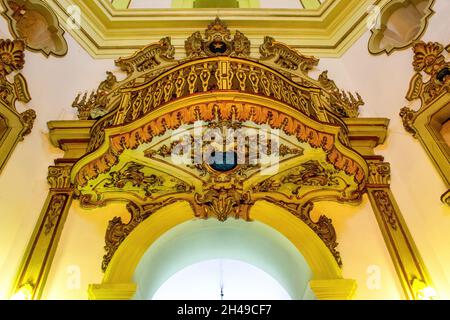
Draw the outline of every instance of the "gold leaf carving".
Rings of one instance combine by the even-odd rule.
[[[290,70],[295,70],[299,69],[306,74],[312,69],[319,64],[319,59],[311,56],[305,56],[281,42],[277,42],[273,37],[266,36],[263,43],[260,47],[261,60],[272,60],[277,65],[282,68]]]

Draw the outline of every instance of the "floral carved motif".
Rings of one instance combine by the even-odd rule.
[[[0,39],[0,119],[4,124],[3,128],[0,128],[0,136],[2,137],[0,145],[0,172],[17,143],[23,140],[25,136],[31,133],[36,117],[36,112],[31,109],[19,113],[16,108],[16,101],[27,103],[31,100],[26,80],[19,72],[24,66],[25,61],[24,58],[25,42],[21,40],[8,40]],[[11,123],[20,123],[21,127],[17,125],[10,126]],[[13,83],[7,77],[13,75]]]
[[[376,206],[386,221],[391,227],[392,229],[396,230],[397,228],[397,222],[395,210],[392,204],[387,191],[383,190],[375,190],[371,192],[374,198]]]
[[[328,78],[328,71],[324,71],[319,77],[318,79],[321,84],[328,93],[330,97],[329,103],[333,106],[333,110],[340,116],[354,118],[358,117],[359,113],[359,107],[365,104],[358,92],[355,97],[352,93],[346,93],[345,91],[341,91],[337,86],[334,81]]]
[[[416,136],[416,130],[414,127],[415,120],[419,112],[425,109],[438,97],[442,94],[450,92],[450,62],[447,61],[444,55],[444,46],[436,42],[430,42],[426,43],[421,41],[415,44],[413,48],[414,54],[413,66],[416,73],[411,80],[409,89],[406,98],[410,101],[420,99],[422,104],[418,112],[406,107],[402,108],[400,113],[405,129]],[[423,73],[429,80],[424,82]]]
[[[67,195],[57,194],[51,198],[49,207],[45,217],[44,229],[44,233],[45,235],[49,234],[58,221],[60,217],[63,212],[67,197]]]

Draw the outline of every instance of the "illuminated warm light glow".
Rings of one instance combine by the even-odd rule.
[[[192,265],[176,273],[163,284],[153,297],[154,300],[233,300],[244,300],[248,299],[265,300],[291,300],[291,298],[283,287],[273,278],[264,271],[249,264],[237,260],[221,259],[200,262]]]
[[[432,300],[437,297],[437,295],[436,291],[433,287],[429,286],[426,287],[418,291],[418,296],[420,300]]]

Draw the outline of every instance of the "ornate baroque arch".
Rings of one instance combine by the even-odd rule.
[[[185,42],[186,58],[174,59],[174,48],[167,37],[140,50],[130,57],[117,59],[116,64],[128,76],[119,82],[112,71],[92,94],[79,94],[72,106],[78,109],[80,121],[49,122],[50,135],[54,144],[67,151],[63,159],[58,159],[49,172],[50,192],[40,220],[45,227],[46,237],[36,228],[15,286],[15,291],[30,288],[32,298],[39,297],[57,242],[48,240],[51,233],[58,239],[73,195],[86,209],[103,206],[112,201],[126,202],[130,217],[127,223],[118,217],[111,220],[105,234],[106,252],[102,264],[105,276],[103,285],[91,287],[91,296],[99,298],[130,298],[134,290],[130,274],[144,252],[156,237],[173,226],[189,219],[215,218],[226,223],[227,219],[258,220],[278,230],[294,243],[315,272],[317,282],[310,284],[317,296],[323,298],[349,298],[354,290],[354,281],[341,281],[342,259],[337,248],[337,236],[331,220],[324,215],[315,220],[311,214],[315,202],[323,200],[358,203],[365,192],[369,197],[408,298],[417,298],[418,289],[431,283],[389,188],[389,165],[373,153],[373,148],[384,141],[388,123],[386,119],[358,119],[359,107],[364,104],[360,96],[343,92],[324,71],[316,80],[307,75],[320,61],[314,57],[305,56],[270,37],[265,37],[258,57],[250,56],[250,40],[238,30],[234,34],[217,18],[203,33],[195,32]],[[34,268],[26,264],[35,253],[38,246],[46,248],[50,257]],[[136,240],[145,228],[153,228],[154,235],[143,241],[136,252]],[[127,276],[115,278],[113,274],[126,270]],[[251,139],[257,140],[257,149],[251,147]],[[182,210],[168,210],[177,206],[184,206]],[[306,237],[311,240],[311,246],[305,244]],[[225,164],[217,161],[226,158]]]
[[[206,218],[213,216],[224,222],[229,216],[250,220],[249,209],[258,201],[265,200],[276,204],[295,214],[320,236],[340,265],[342,261],[337,250],[335,231],[329,219],[323,217],[318,221],[312,221],[309,214],[313,202],[319,200],[333,200],[356,203],[361,198],[368,173],[367,164],[361,156],[350,148],[346,127],[340,117],[357,116],[361,99],[341,92],[324,72],[318,81],[308,77],[306,73],[319,62],[316,58],[303,56],[268,36],[261,48],[261,58],[257,60],[249,57],[249,41],[238,30],[233,38],[230,32],[220,20],[215,20],[206,31],[204,37],[197,31],[186,42],[187,60],[172,61],[173,51],[168,37],[159,43],[145,48],[130,58],[120,59],[116,63],[130,75],[123,83],[117,83],[112,73],[90,98],[77,99],[74,105],[84,118],[95,118],[103,113],[92,129],[88,154],[74,165],[71,178],[85,207],[96,206],[121,198],[131,201],[128,206],[132,219],[125,225],[119,218],[111,221],[106,235],[107,251],[102,264],[105,271],[119,245],[139,223],[158,209],[179,200],[185,200],[190,204],[197,217]],[[272,164],[241,164],[226,172],[215,170],[206,163],[182,165],[174,163],[171,155],[177,141],[170,139],[176,131],[181,129],[187,132],[209,128],[259,130],[264,126],[276,131],[272,139],[279,141],[277,170],[271,174],[264,174]]]

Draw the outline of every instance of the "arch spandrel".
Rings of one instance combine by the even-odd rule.
[[[357,203],[363,194],[369,170],[364,159],[350,147],[347,128],[342,118],[355,117],[362,102],[361,97],[343,93],[325,72],[316,80],[309,77],[308,72],[318,64],[319,59],[305,56],[267,36],[261,48],[259,60],[250,56],[248,39],[238,31],[233,35],[220,20],[215,20],[203,35],[198,31],[186,40],[186,59],[174,60],[174,51],[169,38],[163,38],[159,43],[148,46],[130,57],[117,60],[117,64],[128,76],[119,82],[114,74],[108,72],[108,77],[90,97],[77,98],[73,106],[79,109],[80,118],[97,120],[91,130],[88,153],[73,166],[71,180],[76,188],[82,205],[88,208],[103,205],[110,201],[126,201],[131,218],[127,224],[119,218],[111,220],[106,234],[107,252],[102,263],[105,271],[121,244],[139,224],[160,209],[180,201],[188,203],[195,217],[204,218],[214,217],[223,222],[231,217],[252,221],[251,210],[258,203],[270,203],[288,212],[316,234],[337,264],[341,265],[334,228],[330,220],[323,216],[316,222],[310,216],[314,201],[327,200]],[[218,129],[223,130],[269,132],[266,148],[277,148],[266,154],[277,158],[276,162],[235,164],[223,173],[203,158],[201,162],[177,163],[172,156],[172,150],[181,142],[172,137],[181,131],[193,137],[197,131]],[[238,139],[223,145],[227,154],[240,145]],[[244,153],[246,158],[251,151],[245,142]],[[195,149],[195,139],[188,143]],[[188,156],[189,160],[195,159],[195,153]],[[202,150],[208,147],[202,142]]]

